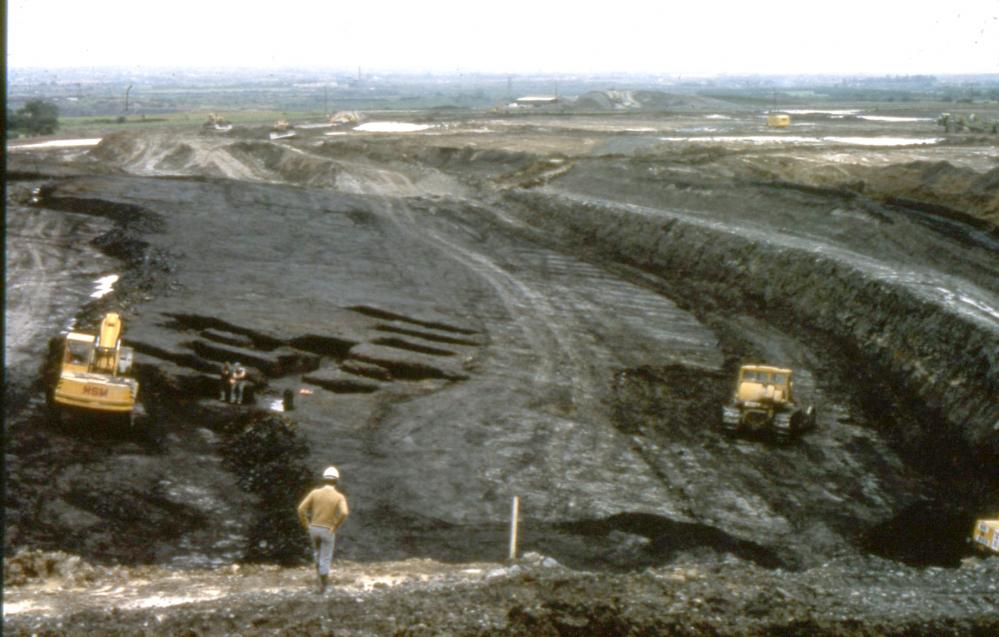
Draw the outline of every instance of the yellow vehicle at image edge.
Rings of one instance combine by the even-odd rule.
[[[795,400],[793,393],[792,370],[784,368],[753,364],[740,367],[735,393],[731,403],[722,407],[722,421],[725,431],[733,434],[741,432],[762,433],[771,432],[782,438],[790,437],[815,426],[817,413],[812,405],[803,408]]]
[[[59,407],[76,408],[90,413],[116,415],[133,422],[139,387],[137,380],[129,376],[132,364],[133,349],[122,346],[121,339],[123,325],[119,314],[112,312],[103,316],[98,334],[71,332],[65,337],[58,379],[52,397],[53,402]]]
[[[999,554],[999,519],[980,519],[976,521],[972,539],[977,549],[995,554]]]

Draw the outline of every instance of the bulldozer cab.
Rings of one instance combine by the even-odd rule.
[[[781,439],[785,439],[816,426],[816,413],[813,405],[798,405],[793,396],[792,370],[766,365],[751,364],[740,367],[734,396],[730,403],[722,406],[722,424],[726,432],[733,434],[743,431],[754,432],[771,432]]]
[[[754,365],[746,365],[741,368],[736,392],[738,400],[747,401],[773,400],[783,402],[791,399],[791,369]]]

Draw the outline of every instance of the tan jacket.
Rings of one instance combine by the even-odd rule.
[[[327,485],[313,490],[302,500],[297,509],[299,520],[303,527],[307,529],[310,524],[325,527],[335,531],[345,521],[349,514],[347,501],[345,496],[337,491],[333,486]]]

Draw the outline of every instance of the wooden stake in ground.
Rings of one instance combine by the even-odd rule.
[[[512,505],[510,531],[509,560],[515,560],[517,553],[518,530],[519,518],[519,496],[514,496],[512,500]]]

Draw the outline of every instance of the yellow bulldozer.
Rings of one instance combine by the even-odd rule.
[[[796,401],[793,393],[792,370],[768,365],[752,364],[740,367],[735,391],[731,402],[722,408],[722,423],[726,433],[772,433],[783,440],[815,427],[816,413],[813,405],[803,406]]]
[[[70,332],[64,340],[58,378],[52,396],[52,401],[63,413],[78,411],[91,414],[114,416],[132,423],[135,415],[139,386],[138,381],[130,376],[133,356],[132,348],[122,346],[121,338],[123,324],[119,313],[110,312],[103,317],[97,334]]]

